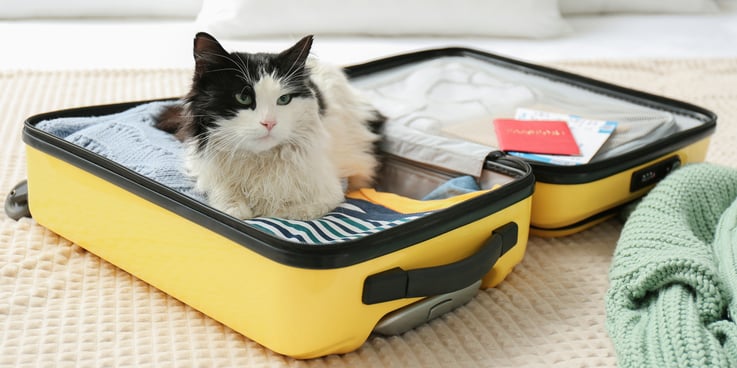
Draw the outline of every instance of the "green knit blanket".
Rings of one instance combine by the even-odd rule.
[[[614,256],[610,272],[610,288],[606,297],[607,327],[615,346],[619,367],[737,367],[737,324],[734,320],[737,315],[737,170],[704,163],[688,165],[674,172],[655,187],[635,209],[624,226]]]

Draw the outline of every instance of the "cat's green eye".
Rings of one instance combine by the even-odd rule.
[[[237,102],[242,105],[247,106],[251,106],[253,103],[253,95],[249,93],[245,92],[241,92],[243,93],[238,93],[234,94],[234,97]]]
[[[286,94],[281,96],[277,99],[277,105],[286,105],[290,103],[292,99],[292,97],[290,94]]]

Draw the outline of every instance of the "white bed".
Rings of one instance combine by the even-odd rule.
[[[399,337],[371,337],[358,352],[301,362],[272,352],[26,219],[16,222],[0,214],[0,366],[201,366],[328,367],[346,366],[447,367],[511,366],[560,367],[615,367],[617,356],[605,329],[604,298],[608,284],[607,273],[621,224],[613,219],[577,235],[556,239],[530,238],[526,258],[497,289],[483,291],[467,305]],[[526,36],[522,30],[516,37],[433,35],[397,35],[317,34],[312,51],[314,55],[342,66],[414,50],[450,46],[463,46],[572,71],[684,100],[715,110],[721,117],[706,160],[736,167],[734,141],[737,137],[737,99],[733,89],[737,82],[737,0],[714,2],[705,0],[619,1],[631,11],[623,13],[609,7],[596,14],[580,14],[581,3],[604,4],[608,1],[539,0],[565,9],[557,20],[565,27],[557,36]],[[23,145],[20,141],[21,121],[29,115],[67,107],[174,96],[186,92],[191,76],[193,35],[209,24],[195,20],[203,0],[162,1],[152,10],[144,0],[132,0],[107,8],[92,0],[23,2],[0,0],[0,156],[0,193],[7,193],[14,184],[25,177]],[[278,51],[296,41],[304,32],[284,31],[252,38],[227,37],[213,31],[228,49],[247,51]],[[707,10],[652,13],[641,4],[668,8],[691,2],[709,3]],[[500,19],[508,26],[529,20],[527,12],[512,19]]]

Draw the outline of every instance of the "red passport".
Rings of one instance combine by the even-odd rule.
[[[580,155],[579,147],[569,128],[568,124],[564,121],[496,119],[493,122],[500,150],[546,154],[569,155]]]

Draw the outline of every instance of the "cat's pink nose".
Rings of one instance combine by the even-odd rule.
[[[275,120],[265,120],[261,122],[261,125],[265,127],[270,132],[277,123]]]

